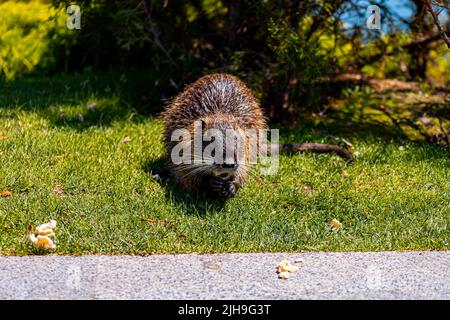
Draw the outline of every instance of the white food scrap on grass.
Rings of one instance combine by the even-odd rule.
[[[56,246],[52,240],[47,236],[38,235],[37,238],[34,234],[30,234],[29,237],[29,238],[34,245],[38,248],[47,249],[54,249],[57,247]]]
[[[50,237],[55,235],[54,231],[53,230],[56,226],[56,221],[54,220],[50,220],[50,222],[45,224],[41,224],[40,226],[36,227],[36,233],[39,235],[45,236],[49,236]]]
[[[54,229],[57,223],[55,220],[51,220],[48,223],[39,225],[35,230],[31,224],[28,229],[29,231],[29,238],[32,243],[38,248],[47,249],[55,249],[56,245],[50,237],[56,236],[55,235]],[[34,234],[36,232],[37,236]]]

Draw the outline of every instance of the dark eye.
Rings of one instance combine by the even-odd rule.
[[[215,157],[215,149],[211,152],[211,156],[214,157]]]

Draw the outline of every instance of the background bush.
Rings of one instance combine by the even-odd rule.
[[[61,69],[61,60],[65,54],[70,54],[65,50],[70,50],[71,44],[71,40],[65,27],[65,19],[63,15],[59,14],[57,10],[47,4],[37,1],[24,2],[9,1],[0,3],[0,76],[8,79],[12,79],[25,74],[29,74],[34,72],[45,73]]]
[[[360,22],[365,20],[365,6],[355,0],[317,1],[273,0],[269,1],[205,0],[90,0],[77,2],[54,0],[22,2],[10,1],[0,4],[0,73],[3,78],[10,79],[32,72],[46,73],[81,70],[85,68],[103,69],[113,67],[136,68],[148,72],[144,79],[147,84],[145,102],[153,113],[155,104],[162,108],[161,100],[169,98],[181,90],[184,85],[207,73],[216,72],[228,72],[241,77],[252,87],[271,119],[277,123],[295,119],[306,111],[318,110],[326,100],[328,89],[322,86],[323,81],[338,73],[349,72],[364,73],[373,77],[394,77],[406,80],[430,81],[447,87],[450,83],[450,53],[442,41],[429,41],[426,45],[407,47],[409,43],[421,38],[432,36],[436,29],[430,15],[424,14],[421,1],[407,1],[413,10],[411,21],[400,29],[398,25],[405,22],[391,21],[395,16],[384,0],[375,1],[383,10],[383,20],[388,27],[384,34],[363,28],[359,23],[349,28],[342,17],[349,12],[360,16]],[[65,10],[68,5],[75,3],[81,6],[81,30],[68,30],[65,25],[67,17]],[[340,90],[336,85],[331,90]]]

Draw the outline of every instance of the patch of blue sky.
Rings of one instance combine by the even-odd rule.
[[[345,7],[342,8],[342,13],[340,17],[343,22],[343,28],[350,31],[357,27],[365,29],[370,33],[387,33],[398,30],[407,30],[409,26],[407,22],[411,21],[416,10],[415,4],[410,0],[378,0],[368,1],[362,0],[354,3],[354,5],[347,3]],[[381,21],[380,30],[369,30],[366,26],[366,20],[374,13],[367,9],[372,5],[377,5],[380,7]],[[448,11],[438,6],[433,6],[436,13],[439,13],[439,20],[443,25],[448,21],[449,17]],[[387,8],[387,10],[382,9]]]

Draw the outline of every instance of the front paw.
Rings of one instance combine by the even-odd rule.
[[[212,177],[210,181],[210,185],[212,193],[217,196],[223,198],[227,199],[233,197],[236,193],[236,188],[234,184],[230,182],[219,177]]]
[[[169,180],[170,178],[170,174],[168,170],[166,169],[161,169],[159,170],[152,170],[151,173],[153,179],[158,181],[165,182]]]

